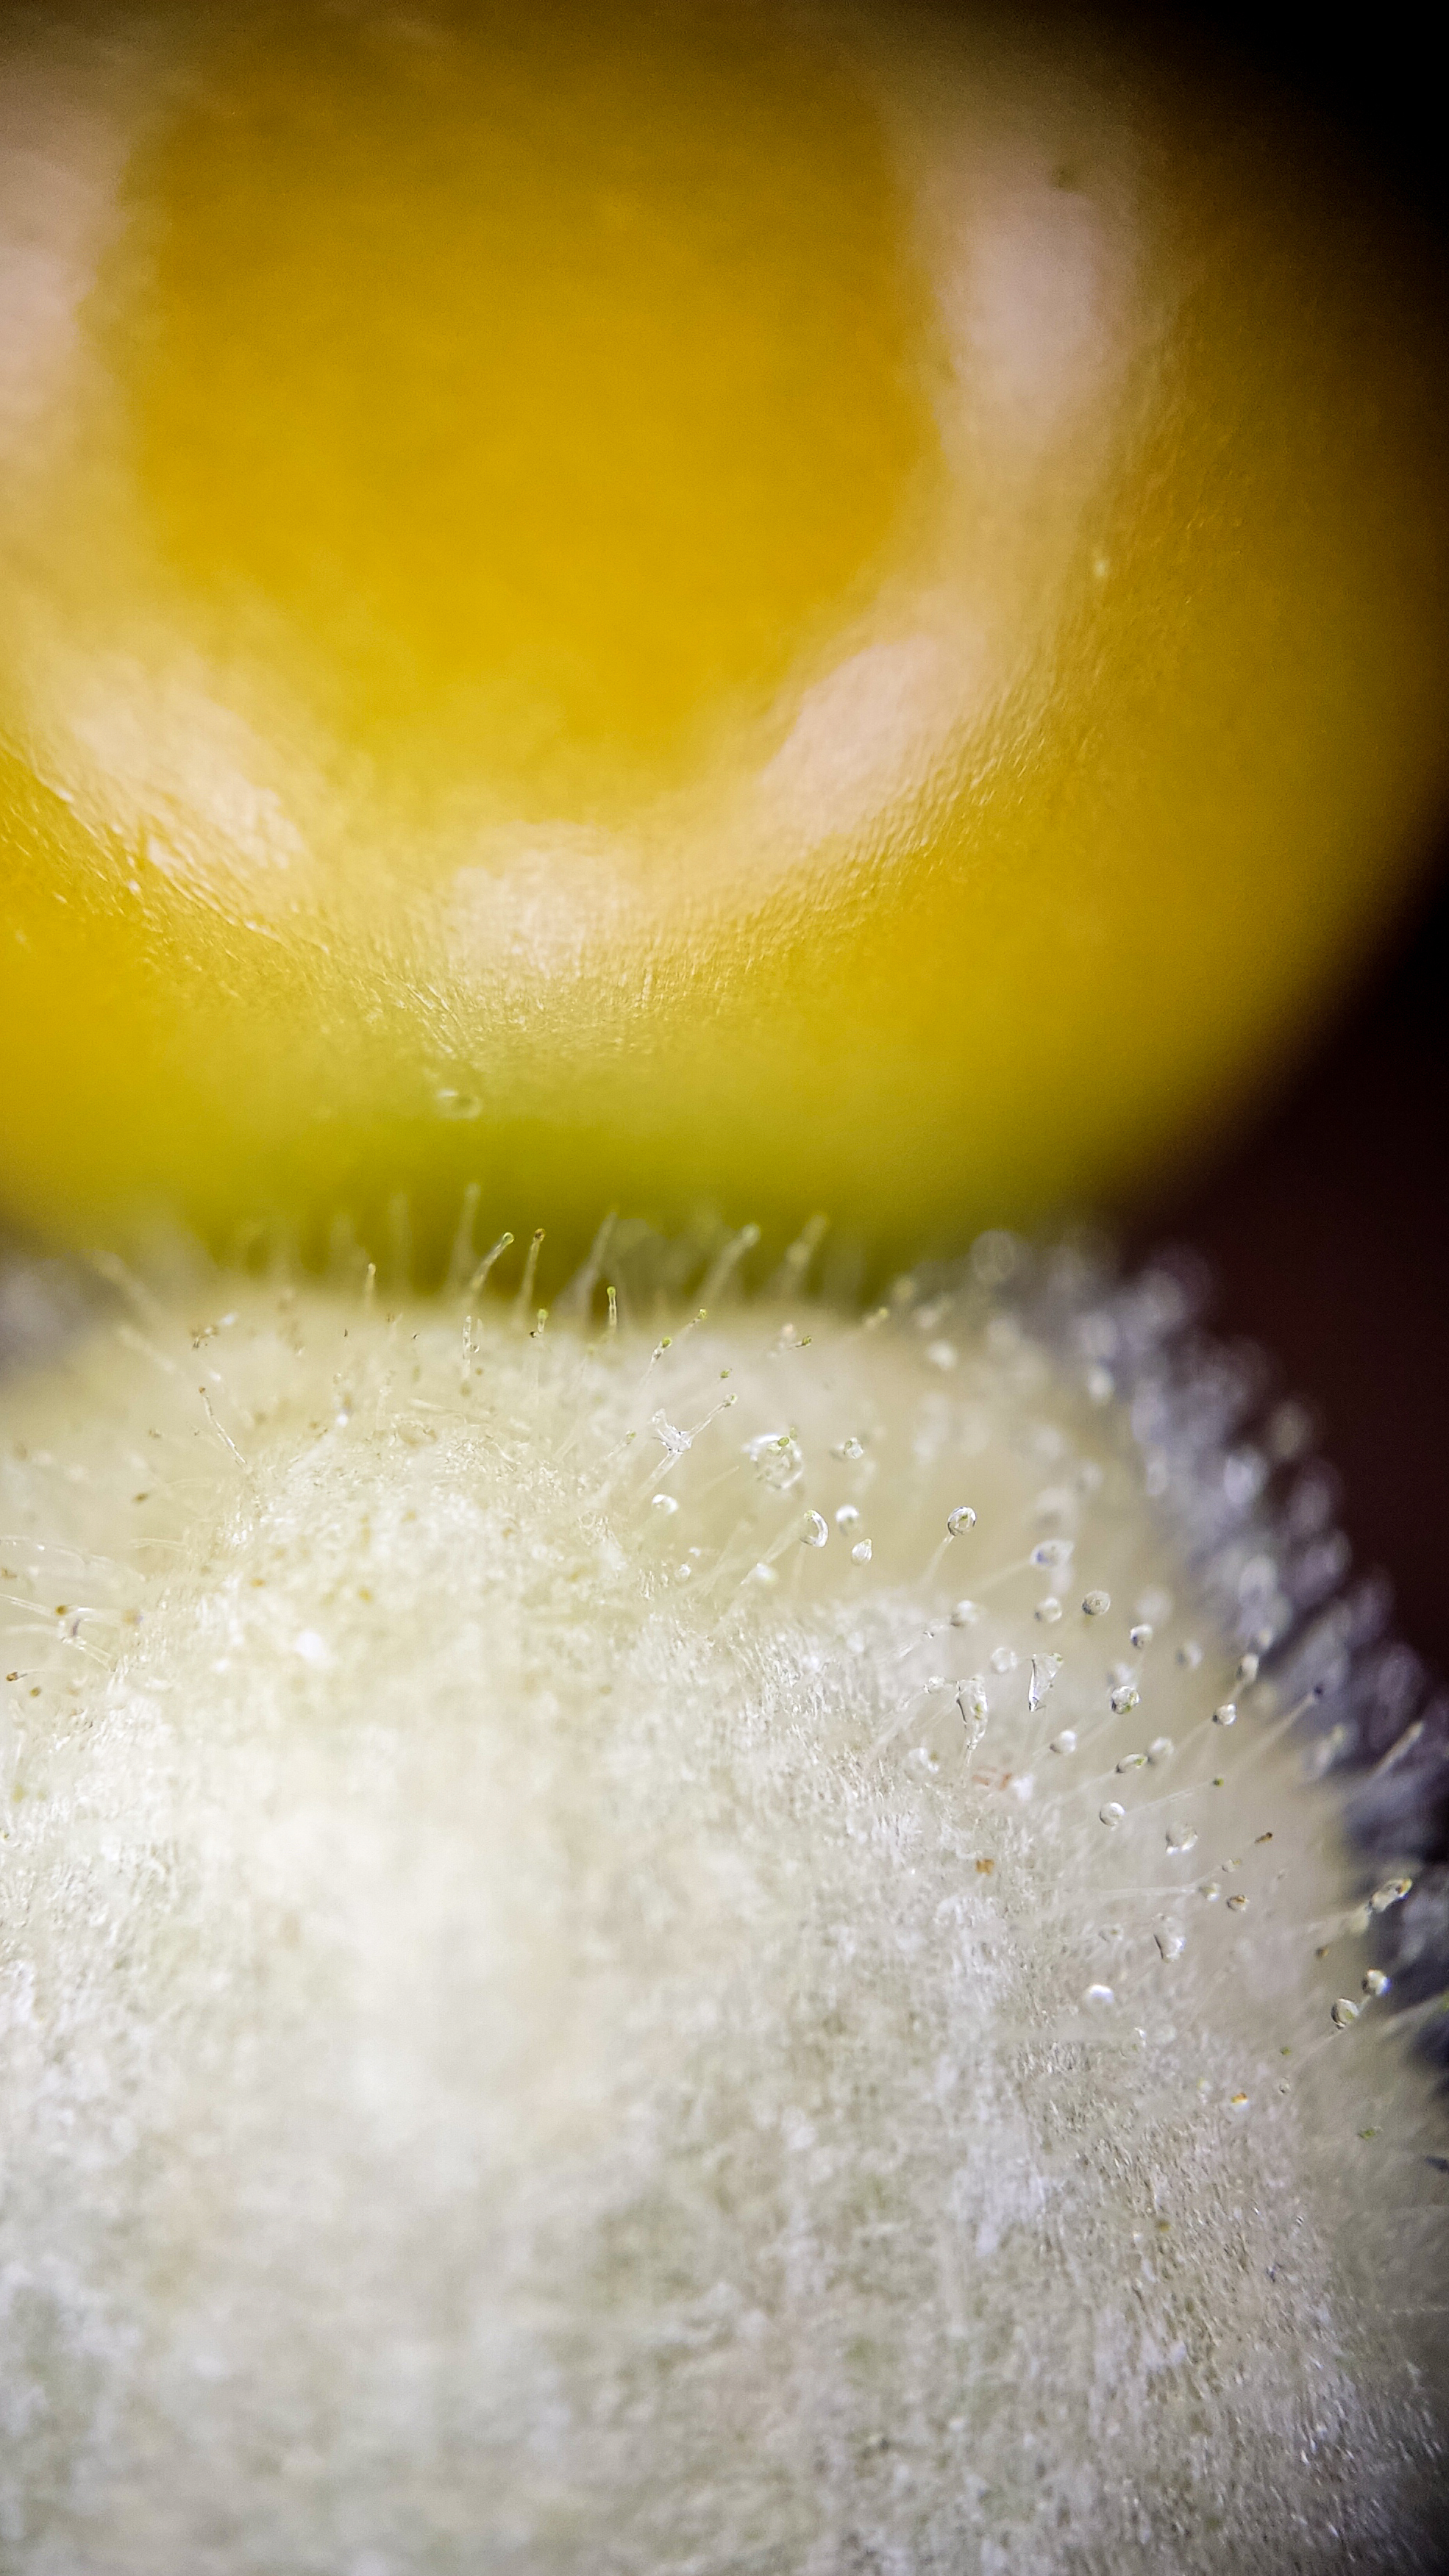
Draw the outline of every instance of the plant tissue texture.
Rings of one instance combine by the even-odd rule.
[[[1242,1370],[1191,1345],[1170,1274],[1111,1288],[1071,1251],[1037,1265],[991,1238],[963,1273],[906,1281],[878,1316],[846,1319],[784,1294],[732,1305],[720,1277],[660,1319],[606,1321],[596,1272],[544,1325],[523,1288],[514,1310],[201,1274],[126,1301],[6,1385],[0,1517],[8,1627],[0,2024],[5,2134],[0,2260],[1,2565],[33,2576],[430,2576],[438,2570],[1046,2576],[1052,2571],[1383,2568],[1428,2564],[1443,2387],[1445,2181],[1431,2085],[1374,1959],[1414,1874],[1349,1850],[1335,1777],[1370,1618],[1316,1517],[1292,1407],[1244,1441]]]

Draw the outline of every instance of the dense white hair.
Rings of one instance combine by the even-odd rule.
[[[129,1303],[5,1386],[0,1527],[8,1626],[0,2010],[5,2175],[0,2240],[0,2560],[28,2576],[555,2576],[975,2576],[1427,2566],[1443,2423],[1448,2196],[1429,2075],[1407,2048],[1369,1936],[1406,1918],[1413,1856],[1354,1857],[1337,1784],[1375,1619],[1294,1466],[1305,1424],[1289,1407],[1246,1441],[1243,1366],[1184,1343],[1181,1287],[1167,1272],[1114,1291],[1070,1252],[1036,1267],[993,1238],[962,1273],[912,1281],[863,1321],[779,1298],[608,1326],[593,1279],[552,1319],[209,1276]]]

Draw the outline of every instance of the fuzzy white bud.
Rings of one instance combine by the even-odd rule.
[[[1125,1404],[1100,1402],[1062,1335],[953,1291],[949,1380],[906,1309],[871,1334],[823,1313],[788,1340],[768,1307],[638,1334],[520,1323],[228,1282],[135,1312],[7,1389],[0,1540],[8,1602],[0,2053],[7,2142],[0,2248],[7,2566],[68,2576],[489,2570],[1067,2571],[1417,2563],[1446,2338],[1418,2274],[1433,2105],[1349,1917],[1365,1889],[1289,1708],[1244,1678],[1237,1619],[1287,1620],[1256,1528],[1205,1533],[1190,1477],[1147,1476]],[[1043,1562],[1092,1578],[1041,1648]]]

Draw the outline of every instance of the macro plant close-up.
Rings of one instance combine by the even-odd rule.
[[[1445,298],[1427,68],[1388,27],[1349,56],[1274,19],[1010,10],[979,0],[22,0],[0,27],[0,2571],[37,2576],[1169,2576],[1440,2570],[1449,2560],[1449,1706],[1436,1689],[1445,1472],[1443,1133],[1434,873],[1449,807]]]

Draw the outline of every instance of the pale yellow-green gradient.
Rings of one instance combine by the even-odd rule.
[[[70,1239],[117,1238],[173,1214],[223,1242],[250,1219],[282,1216],[316,1253],[341,1212],[374,1238],[399,1191],[425,1268],[476,1178],[481,1224],[546,1225],[561,1259],[614,1204],[674,1227],[705,1210],[782,1230],[819,1208],[879,1258],[952,1244],[975,1225],[1126,1194],[1210,1136],[1286,1058],[1391,916],[1441,785],[1445,658],[1440,326],[1414,243],[1322,141],[1186,73],[915,16],[711,7],[324,7],[92,14],[11,37],[0,143],[0,835],[0,1206]]]

